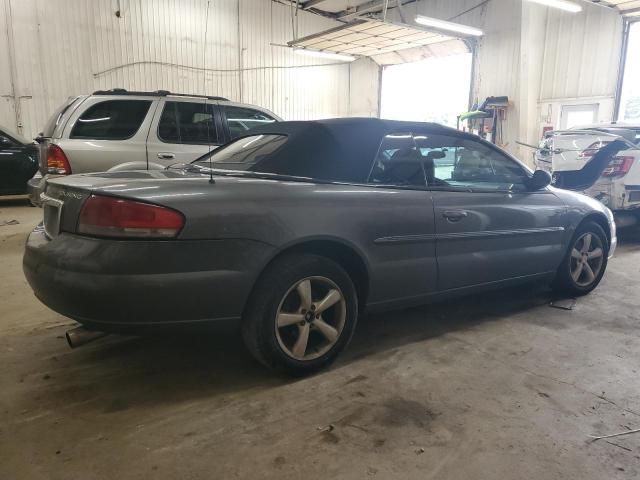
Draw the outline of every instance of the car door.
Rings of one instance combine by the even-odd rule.
[[[35,146],[24,145],[0,130],[0,194],[9,195],[26,193],[27,187],[27,182],[36,172],[38,168],[37,151]]]
[[[384,136],[367,183],[374,186],[376,203],[366,210],[368,218],[353,219],[366,226],[367,236],[373,244],[369,252],[372,274],[370,290],[371,308],[397,302],[405,306],[413,301],[419,303],[436,290],[437,271],[433,209],[431,196],[427,188],[420,153],[416,148],[412,132],[395,132]]]
[[[61,139],[51,141],[57,144],[64,152],[69,161],[72,173],[100,172],[108,170],[123,163],[146,165],[146,141],[153,112],[157,100],[147,97],[130,95],[117,97],[97,95],[87,98],[71,116],[65,127]]]
[[[225,142],[220,122],[216,120],[217,104],[205,98],[192,98],[167,97],[161,101],[150,130],[148,144],[148,159],[150,165],[156,164],[166,166],[177,163],[189,163]]]
[[[446,135],[426,133],[415,139],[425,160],[425,169],[434,204],[436,247],[438,266],[438,290],[444,291],[546,273],[554,271],[564,254],[563,242],[566,207],[548,188],[533,192],[527,186],[530,173],[519,163],[492,145],[469,136]]]

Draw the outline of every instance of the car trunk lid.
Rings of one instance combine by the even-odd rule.
[[[170,192],[175,195],[171,198],[177,203],[181,202],[181,191],[186,198],[193,189],[194,184],[200,184],[208,181],[208,176],[184,171],[154,170],[145,171],[109,172],[73,175],[62,177],[48,178],[42,198],[45,232],[49,238],[54,238],[61,232],[75,232],[81,209],[87,198],[93,194],[113,196],[156,204],[158,196],[165,192]]]
[[[628,145],[623,140],[614,140],[599,148],[592,148],[593,151],[580,169],[568,170],[553,170],[553,184],[557,187],[577,191],[582,191],[587,189],[594,185],[603,175],[607,168],[610,168],[611,163],[616,157],[618,153],[628,148]]]
[[[43,209],[43,222],[45,233],[49,238],[54,238],[58,236],[61,231],[75,231],[75,226],[79,212],[83,203],[90,194],[90,191],[75,188],[63,185],[55,185],[48,181],[45,190],[41,196],[41,200]]]
[[[629,141],[619,136],[593,130],[579,130],[575,131],[555,131],[548,135],[542,142],[535,155],[537,167],[550,171],[554,179],[554,185],[563,188],[573,190],[584,190],[592,186],[603,177],[612,177],[624,175],[630,166],[640,154],[636,147]],[[628,154],[622,152],[629,150]]]

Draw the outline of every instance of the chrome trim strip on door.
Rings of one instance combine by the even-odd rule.
[[[438,235],[432,234],[419,234],[417,235],[395,236],[378,238],[374,240],[374,244],[404,243],[410,243],[435,241]]]
[[[442,234],[430,234],[382,237],[374,240],[374,244],[406,243],[425,242],[437,240],[454,239],[485,238],[508,236],[530,235],[535,234],[559,232],[564,232],[565,227],[548,227],[544,228],[519,229],[509,230],[482,231],[474,232],[466,232]]]

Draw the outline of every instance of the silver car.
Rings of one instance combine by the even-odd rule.
[[[505,152],[475,136],[433,124],[386,121],[375,119],[337,119],[311,122],[282,122],[260,127],[193,163],[159,171],[117,172],[71,176],[49,180],[45,194],[44,223],[30,234],[24,257],[24,272],[37,297],[52,309],[96,331],[141,332],[169,326],[183,327],[225,320],[241,322],[245,341],[251,353],[265,365],[296,373],[312,371],[329,364],[347,344],[354,331],[359,312],[411,306],[458,295],[478,293],[488,289],[537,280],[552,282],[555,288],[579,296],[596,288],[616,247],[616,230],[611,212],[598,201],[583,195],[550,187],[551,176],[545,171],[533,172]]]
[[[40,144],[40,177],[30,182],[31,201],[37,204],[44,185],[43,175],[66,175],[80,173],[145,169],[160,169],[177,162],[189,162],[246,132],[249,128],[281,120],[273,113],[260,107],[231,102],[221,97],[175,94],[166,91],[138,92],[115,89],[70,98],[52,115],[38,140]]]

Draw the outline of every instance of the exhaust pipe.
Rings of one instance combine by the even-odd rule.
[[[101,338],[107,336],[106,332],[91,331],[81,326],[82,327],[77,327],[67,331],[65,335],[68,343],[71,348],[76,348]]]

